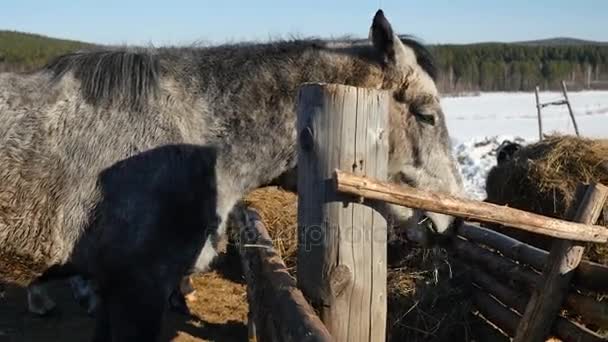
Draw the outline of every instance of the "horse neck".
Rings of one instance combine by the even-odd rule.
[[[219,193],[226,207],[230,207],[246,193],[269,182],[295,166],[296,160],[296,115],[295,100],[299,86],[303,83],[311,82],[335,83],[356,86],[369,86],[369,72],[362,72],[364,67],[362,60],[343,54],[338,54],[322,50],[318,51],[303,50],[301,54],[289,56],[289,59],[273,61],[275,73],[272,79],[259,82],[255,72],[265,73],[268,69],[250,70],[249,75],[243,75],[243,86],[238,93],[234,93],[221,103],[214,105],[214,113],[223,120],[222,133],[217,141],[219,151],[217,169]]]

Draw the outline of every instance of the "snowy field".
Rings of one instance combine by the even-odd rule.
[[[461,168],[466,188],[466,195],[478,199],[485,198],[485,180],[487,173],[495,163],[495,149],[506,139],[522,143],[538,141],[538,125],[534,92],[528,93],[483,93],[478,96],[456,97],[446,97],[442,99],[442,105],[446,116],[447,124],[453,142],[454,152]],[[569,96],[581,135],[594,138],[608,138],[608,91],[585,91],[583,92],[570,92]],[[543,108],[543,133],[558,133],[575,134],[566,106],[552,106]],[[542,103],[562,99],[561,92],[541,92],[540,97]]]

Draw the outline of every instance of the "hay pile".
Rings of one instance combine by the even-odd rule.
[[[273,241],[273,246],[284,261],[288,269],[291,271],[296,267],[297,243],[297,197],[294,193],[283,190],[277,187],[265,187],[249,193],[243,200],[243,204],[248,207],[255,209],[260,215],[270,236]]]
[[[552,217],[563,219],[566,211],[572,204],[577,183],[581,182],[585,183],[596,182],[608,185],[608,139],[593,140],[571,136],[554,135],[541,142],[525,146],[515,153],[513,158],[495,167],[489,172],[486,182],[487,201],[502,205],[506,205]],[[599,250],[600,245],[593,245],[593,249],[587,255],[591,260],[608,264],[608,250]],[[601,218],[599,224],[608,224]],[[531,243],[544,245],[544,243],[537,241]]]
[[[388,341],[496,341],[491,337],[474,327],[480,323],[471,313],[472,306],[470,293],[471,285],[470,279],[460,271],[453,268],[450,259],[445,250],[439,248],[425,249],[406,247],[405,252],[400,259],[389,260],[389,266],[387,278],[388,302],[387,333]]]
[[[450,275],[452,271],[445,251],[438,249],[434,250],[414,249],[402,243],[389,246],[388,295],[388,308],[387,333],[390,341],[438,341],[453,340],[462,341],[466,340],[465,335],[471,336],[469,322],[471,320],[469,296],[459,287],[454,284]],[[297,195],[276,187],[266,187],[252,192],[243,200],[244,204],[257,210],[262,218],[277,250],[284,260],[292,275],[296,273],[297,235]],[[234,225],[229,229],[236,229]]]

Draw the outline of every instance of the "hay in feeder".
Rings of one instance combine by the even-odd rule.
[[[294,270],[296,265],[297,247],[297,195],[291,192],[282,189],[278,187],[265,187],[250,192],[242,201],[240,205],[254,209],[260,216],[273,242],[273,246],[284,261],[287,267],[290,271]],[[238,236],[238,226],[234,224],[229,224],[230,234],[235,237]],[[230,240],[239,240],[235,238]]]
[[[501,163],[495,167],[489,172],[486,182],[487,201],[493,203],[504,205],[556,218],[566,219],[565,214],[567,210],[573,203],[577,183],[601,183],[608,186],[608,139],[590,139],[571,136],[553,135],[540,142],[524,146],[515,153],[512,158]],[[608,264],[608,248],[592,243],[586,257],[594,261]],[[542,237],[535,237],[527,241],[542,248],[547,248],[548,242],[542,242]],[[599,224],[608,224],[604,219],[600,218]]]
[[[467,341],[474,340],[478,333],[473,326],[475,321],[471,311],[470,289],[471,285],[469,277],[462,277],[462,272],[453,268],[448,255],[444,249],[439,248],[425,249],[409,247],[403,257],[398,260],[389,260],[389,267],[387,277],[387,299],[388,303],[387,330],[388,341]],[[494,341],[488,336],[484,336],[484,341]]]

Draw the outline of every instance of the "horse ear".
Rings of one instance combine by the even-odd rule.
[[[383,56],[390,61],[395,61],[395,36],[392,28],[381,9],[379,9],[376,13],[373,19],[369,34],[374,46],[381,54]]]

